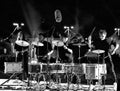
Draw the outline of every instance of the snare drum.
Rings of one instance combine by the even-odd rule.
[[[29,74],[34,74],[42,72],[41,71],[41,67],[40,63],[28,63],[28,70]]]

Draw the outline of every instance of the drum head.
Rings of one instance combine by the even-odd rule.
[[[102,50],[98,49],[99,50],[94,50],[91,52],[98,54],[104,53],[106,51]]]
[[[27,47],[25,46],[29,46],[29,43],[25,41],[21,40],[17,40],[15,43],[20,46]]]

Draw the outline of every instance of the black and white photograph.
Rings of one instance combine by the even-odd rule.
[[[0,91],[119,91],[120,89],[120,0],[1,0],[0,3],[0,65]]]

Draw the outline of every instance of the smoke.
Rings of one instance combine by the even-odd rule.
[[[42,31],[40,28],[41,24],[42,20],[41,22],[41,17],[37,10],[33,7],[31,3],[29,2],[22,1],[21,3],[24,16],[28,27],[32,36],[33,37],[37,36],[35,35],[41,33]]]
[[[79,19],[81,12],[78,8],[77,6],[76,11],[75,20],[74,31],[74,32],[78,34],[79,32],[80,34],[80,30],[82,30],[84,28],[82,24],[81,23],[80,19]]]
[[[75,22],[74,28],[74,32],[77,33],[85,34],[86,32],[86,30],[88,34],[88,30],[85,29],[88,28],[92,26],[94,21],[94,16],[85,12],[84,12],[78,8],[76,8]],[[90,30],[90,29],[89,28],[89,30]]]

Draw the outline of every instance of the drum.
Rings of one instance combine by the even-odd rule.
[[[23,69],[22,67],[22,63],[20,62],[5,62],[4,64],[5,68],[4,73],[16,73],[14,72],[18,73],[21,73]]]
[[[86,79],[101,79],[103,77],[101,76],[107,74],[106,65],[107,64],[86,64],[85,71],[85,75]]]
[[[84,65],[82,64],[64,64],[64,72],[67,73],[82,74],[85,74],[84,69]]]
[[[74,58],[74,63],[84,63],[84,57],[88,50],[88,46],[84,43],[79,43],[75,44],[70,44],[69,43],[68,48],[72,49],[73,53],[73,58],[74,56],[73,60]],[[81,58],[80,62],[79,59],[79,58]]]
[[[63,73],[63,64],[59,63],[52,63],[48,65],[49,64],[44,63],[40,64],[42,65],[42,73],[48,73],[46,72],[55,73]]]
[[[98,50],[100,49],[96,50],[93,50],[86,53],[85,55],[87,58],[87,63],[103,63],[104,58],[105,54],[104,56],[105,51],[103,50]]]
[[[29,43],[25,41],[21,40],[17,40],[15,43],[15,47],[16,51],[26,51],[28,49],[29,45]]]
[[[28,73],[30,74],[34,74],[42,72],[41,71],[41,67],[40,63],[28,63]]]

